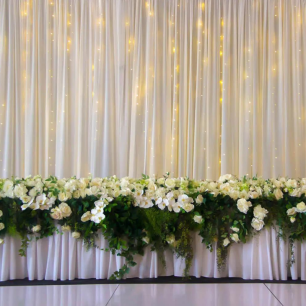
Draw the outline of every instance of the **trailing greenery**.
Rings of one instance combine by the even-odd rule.
[[[193,253],[191,232],[198,232],[202,240],[211,251],[216,247],[217,255],[217,265],[220,270],[225,266],[229,246],[234,243],[245,243],[266,226],[272,226],[277,230],[279,239],[288,239],[291,250],[288,265],[294,264],[294,252],[293,245],[296,240],[303,241],[306,237],[306,207],[305,203],[306,179],[293,180],[284,178],[265,180],[255,177],[238,179],[231,175],[222,176],[218,181],[197,181],[186,178],[173,179],[167,174],[161,178],[151,178],[145,175],[139,180],[128,178],[119,179],[115,177],[106,178],[58,179],[52,176],[44,180],[39,176],[24,178],[0,179],[0,244],[5,243],[5,235],[14,236],[18,235],[22,238],[19,254],[25,257],[28,245],[32,239],[39,239],[70,230],[74,239],[83,239],[85,248],[100,248],[95,239],[100,231],[107,240],[109,245],[105,250],[126,258],[123,267],[114,273],[111,278],[122,278],[135,264],[134,255],[143,255],[146,247],[150,246],[152,251],[156,251],[165,268],[164,252],[168,247],[178,256],[185,260],[185,273],[186,278],[192,263]]]

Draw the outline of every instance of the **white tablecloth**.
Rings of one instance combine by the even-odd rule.
[[[18,251],[21,242],[19,238],[6,236],[4,244],[0,246],[0,281],[25,278],[43,280],[72,280],[76,278],[83,279],[93,278],[100,279],[107,279],[124,264],[124,259],[108,252],[101,251],[93,248],[88,251],[83,247],[82,242],[71,237],[71,233],[66,232],[62,235],[55,234],[51,237],[31,242],[27,251],[27,257],[20,257]],[[246,244],[233,244],[229,251],[227,264],[224,270],[218,271],[216,263],[216,251],[210,252],[201,242],[201,238],[197,233],[193,234],[194,255],[193,264],[190,271],[191,276],[202,277],[200,276],[217,278],[224,277],[240,277],[244,279],[279,280],[285,280],[290,276],[294,279],[300,278],[306,281],[306,243],[295,243],[295,258],[296,262],[291,268],[287,268],[287,260],[290,255],[288,242],[278,241],[276,231],[271,228],[263,231]],[[143,256],[135,256],[137,264],[126,277],[153,278],[160,276],[183,276],[184,260],[178,258],[169,249],[165,253],[167,266],[165,271],[156,253],[151,251],[149,246]],[[107,242],[100,233],[96,243],[103,248],[107,247]]]

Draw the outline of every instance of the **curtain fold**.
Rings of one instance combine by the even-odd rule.
[[[101,0],[0,0],[0,177],[34,175],[68,177],[73,175],[82,176],[106,176],[110,175],[139,177],[143,173],[160,175],[169,171],[173,175],[215,179],[221,174],[276,176],[306,177],[306,128],[305,124],[306,78],[306,0],[300,0]]]
[[[0,281],[29,278],[29,280],[57,280],[90,279],[88,278],[104,279],[109,278],[115,271],[120,269],[125,263],[124,258],[93,248],[86,250],[81,241],[74,239],[68,231],[61,235],[55,234],[51,237],[30,241],[26,257],[21,257],[17,254],[22,242],[19,238],[6,236],[4,245],[0,249]],[[306,281],[306,266],[305,259],[306,243],[295,242],[294,247],[295,262],[289,269],[287,263],[290,258],[289,245],[288,241],[278,240],[276,231],[272,228],[263,230],[261,234],[252,238],[253,239],[245,244],[236,244],[230,247],[225,268],[218,271],[216,260],[217,256],[216,247],[211,253],[202,242],[202,238],[196,233],[192,233],[194,256],[190,272],[190,276],[215,278],[226,277],[237,277],[245,279],[276,280],[287,280],[288,276],[295,280],[299,278]],[[154,278],[161,276],[184,276],[185,263],[168,249],[164,254],[166,262],[166,270],[162,265],[158,254],[147,247],[143,256],[137,254],[133,260],[138,264],[130,269],[130,273],[125,277]],[[107,248],[108,244],[100,232],[95,243],[102,248]]]

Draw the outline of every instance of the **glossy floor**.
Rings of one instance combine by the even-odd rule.
[[[42,305],[49,306],[83,306],[106,305],[113,306],[117,305],[132,306],[149,306],[153,305],[164,306],[183,306],[204,305],[215,306],[232,305],[236,306],[241,305],[288,305],[293,306],[306,305],[306,285],[292,284],[257,284],[244,283],[240,284],[129,284],[119,285],[115,284],[101,285],[90,285],[24,286],[0,287],[0,306],[38,306]]]

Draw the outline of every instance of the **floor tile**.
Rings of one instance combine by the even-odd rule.
[[[112,295],[116,289],[118,285],[114,284],[108,284],[104,285],[79,285],[35,286],[22,286],[0,287],[0,305],[3,306],[74,306],[92,306],[97,305],[102,306],[106,305]]]
[[[277,298],[283,305],[296,306],[306,306],[306,285],[304,284],[280,284],[266,283],[266,285]]]
[[[264,284],[128,284],[124,285],[120,285],[111,299],[108,306],[115,306],[119,305],[130,306],[178,306],[194,306],[198,305],[221,306],[228,305],[239,306],[245,305],[249,306],[256,305],[281,305],[277,300],[265,286]]]

